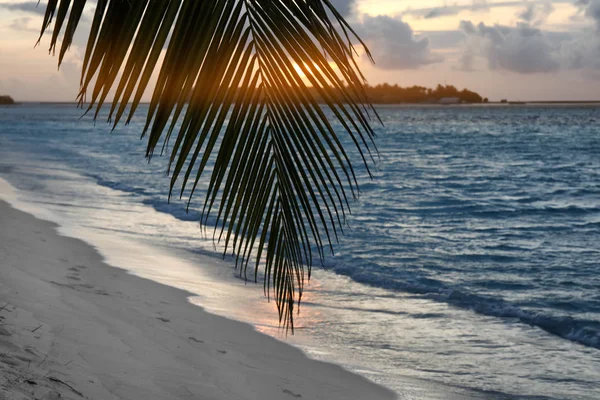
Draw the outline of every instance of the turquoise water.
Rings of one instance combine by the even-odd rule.
[[[359,169],[362,195],[353,205],[346,234],[325,262],[326,271],[318,268],[302,309],[299,338],[289,338],[315,357],[335,361],[406,394],[405,376],[476,390],[480,393],[562,399],[600,399],[600,108],[586,107],[382,107],[378,110],[386,126],[376,128],[380,158],[372,181]],[[146,143],[138,140],[143,120],[142,115],[112,133],[103,123],[94,124],[71,105],[25,105],[0,109],[0,176],[25,193],[31,193],[39,203],[73,215],[73,207],[124,210],[143,205],[158,216],[154,219],[112,221],[107,218],[85,221],[85,213],[77,214],[79,223],[126,234],[170,248],[193,261],[195,253],[218,254],[218,249],[208,240],[199,243],[198,202],[187,215],[184,202],[167,203],[166,158],[156,157],[149,164],[143,158]]]

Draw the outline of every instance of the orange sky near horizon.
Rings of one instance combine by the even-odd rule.
[[[597,40],[600,49],[600,25],[576,5],[576,1],[564,0],[495,1],[489,0],[372,0],[337,1],[351,6],[347,19],[367,43],[377,63],[373,65],[364,57],[359,58],[359,64],[370,84],[387,83],[405,86],[418,85],[432,87],[439,83],[453,84],[460,88],[466,87],[494,100],[505,98],[516,100],[600,100],[600,50],[590,50]],[[25,9],[25,2],[14,0],[0,0],[0,93],[7,93],[21,101],[72,101],[77,95],[85,36],[83,32],[79,33],[61,68],[57,70],[57,58],[47,55],[48,38],[43,39],[41,45],[34,48],[39,32],[44,0],[38,10]]]

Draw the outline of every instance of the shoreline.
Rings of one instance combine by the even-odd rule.
[[[430,252],[428,231],[434,233],[436,249],[452,249],[455,245],[444,240],[446,229],[437,223],[438,205],[445,205],[448,197],[436,196],[439,203],[427,204],[416,214],[431,222],[416,231],[405,248],[403,236],[414,221],[410,211],[398,226],[383,224],[396,219],[396,194],[416,186],[431,187],[426,171],[411,177],[410,186],[396,185],[412,159],[437,169],[441,155],[450,168],[433,187],[456,189],[453,177],[463,172],[462,163],[480,150],[488,154],[490,140],[510,153],[512,162],[530,158],[509,143],[511,137],[543,159],[545,155],[534,146],[541,139],[560,159],[564,159],[558,145],[571,155],[556,172],[560,178],[579,166],[571,161],[593,149],[593,132],[578,125],[595,117],[598,110],[540,110],[539,115],[550,118],[540,125],[527,108],[498,110],[466,107],[447,114],[442,110],[383,108],[381,112],[390,125],[380,136],[387,156],[381,184],[365,186],[364,206],[356,209],[354,228],[341,242],[338,254],[316,270],[304,300],[301,317],[306,323],[295,335],[284,338],[277,333],[277,316],[261,310],[274,304],[265,302],[261,288],[239,279],[228,256],[224,260],[220,249],[193,216],[185,215],[179,205],[167,205],[163,179],[155,179],[162,170],[160,159],[149,165],[131,155],[142,153],[144,144],[128,137],[139,128],[134,125],[111,137],[103,126],[81,127],[76,122],[78,111],[63,107],[28,106],[1,114],[7,128],[3,131],[0,194],[16,208],[58,224],[59,235],[79,238],[98,250],[108,264],[149,279],[199,295],[196,303],[211,313],[250,323],[258,330],[298,347],[311,358],[337,364],[396,392],[400,398],[448,398],[431,394],[450,390],[446,385],[479,391],[479,398],[490,398],[489,391],[503,392],[515,396],[532,395],[562,398],[577,394],[582,398],[594,398],[599,388],[593,377],[598,365],[598,352],[538,329],[544,318],[528,325],[510,318],[512,310],[501,299],[525,292],[535,306],[547,303],[533,291],[491,286],[492,296],[483,306],[500,305],[497,309],[480,308],[482,299],[468,297],[481,291],[484,284],[509,282],[513,276],[497,275],[504,259],[490,259],[493,270],[481,276],[469,276],[477,265],[447,253]],[[582,196],[565,196],[574,206],[563,213],[569,220],[556,225],[568,227],[593,220],[593,209]],[[532,226],[547,226],[538,205],[521,204],[511,198],[498,203],[519,210],[524,209]],[[474,217],[478,227],[495,229],[493,218],[479,218],[477,212],[468,212],[464,218]],[[486,207],[478,196],[473,204],[469,184],[456,205],[474,204]],[[489,170],[488,161],[476,156],[472,161],[474,171]],[[481,189],[494,199],[496,180],[484,180]],[[515,173],[545,164],[511,162]],[[517,253],[528,264],[537,266],[540,261],[523,249]],[[480,252],[478,260],[515,250],[493,249]],[[460,282],[444,281],[447,272],[475,285],[465,289]],[[473,234],[472,228],[449,221],[458,234]],[[574,250],[565,252],[588,262],[594,256]],[[561,379],[565,370],[578,371],[566,386]],[[583,148],[570,140],[574,131],[589,145]],[[526,284],[532,276],[527,269],[516,269]],[[491,125],[468,124],[480,115]],[[546,185],[540,183],[529,197],[545,192]],[[550,254],[570,265],[568,257],[550,250]],[[399,122],[405,117],[416,124],[404,129]],[[566,187],[586,187],[574,177]],[[490,236],[485,231],[477,236],[485,246]],[[566,320],[561,326],[579,326],[579,320]],[[456,208],[442,208],[445,221]],[[371,211],[383,199],[387,207]],[[552,306],[541,317],[556,315]],[[585,230],[593,233],[597,227],[585,224]],[[586,236],[579,234],[574,237],[586,244]],[[525,124],[522,130],[506,120]],[[501,168],[499,177],[513,176]],[[463,152],[467,133],[469,153]],[[590,293],[583,281],[582,293]],[[408,144],[397,146],[398,138]],[[437,146],[442,140],[449,148]],[[564,277],[573,275],[566,268]],[[548,212],[557,215],[553,206]]]
[[[396,381],[390,387],[383,381],[379,381],[378,372],[355,362],[348,362],[338,356],[321,357],[331,349],[321,341],[315,348],[310,336],[290,336],[286,339],[276,325],[276,315],[262,296],[256,296],[251,287],[229,276],[220,261],[207,255],[198,258],[199,254],[194,251],[193,262],[183,249],[176,248],[166,252],[148,246],[145,242],[121,236],[122,232],[117,232],[111,237],[105,237],[90,229],[80,229],[76,223],[64,219],[64,215],[56,214],[56,211],[36,204],[34,193],[21,192],[0,177],[1,201],[6,201],[12,208],[20,211],[42,223],[49,223],[52,227],[52,234],[65,238],[74,238],[86,246],[94,249],[109,268],[149,281],[162,287],[172,288],[185,294],[187,303],[211,315],[219,316],[235,323],[239,322],[285,346],[292,347],[301,353],[301,357],[339,367],[345,372],[375,385],[379,385],[397,396],[426,400],[455,399],[513,399],[511,395],[495,391],[489,391],[458,385],[453,385],[410,375],[396,375]],[[240,302],[248,305],[248,299],[253,305],[246,316],[243,307],[236,311],[235,306]],[[163,272],[150,264],[168,265],[172,268]],[[223,303],[224,293],[235,296]],[[304,317],[309,310],[305,308]],[[198,292],[199,287],[206,288]]]
[[[298,349],[258,332],[251,325],[210,314],[187,300],[190,293],[132,275],[121,269],[108,265],[96,250],[82,240],[61,236],[56,232],[57,224],[37,219],[0,200],[0,257],[3,261],[0,273],[0,347],[2,354],[0,358],[0,394],[12,399],[24,399],[30,396],[61,396],[66,399],[138,399],[195,398],[218,399],[244,398],[253,399],[307,398],[312,399],[392,399],[396,396],[390,391],[336,365],[309,359]]]

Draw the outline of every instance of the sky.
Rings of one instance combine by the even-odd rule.
[[[404,86],[418,85],[432,87],[440,83],[473,90],[492,100],[600,100],[600,0],[331,0],[367,44],[375,60],[373,65],[361,51],[358,62],[369,84],[389,83]],[[93,7],[86,9],[78,34],[60,69],[57,69],[57,57],[48,55],[49,38],[45,36],[35,48],[46,0],[36,7],[37,1],[0,0],[0,94],[9,94],[19,101],[74,101],[78,92],[81,62],[86,41],[85,32],[89,28]]]

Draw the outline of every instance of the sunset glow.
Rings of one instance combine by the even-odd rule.
[[[393,84],[434,86],[439,83],[449,83],[474,90],[492,99],[508,98],[523,100],[600,100],[600,53],[594,43],[600,43],[599,24],[580,2],[574,0],[528,1],[459,0],[452,2],[440,0],[339,0],[334,2],[345,15],[347,20],[369,47],[375,59],[375,65],[371,64],[358,45],[359,64],[370,84],[387,83]],[[81,61],[85,45],[85,35],[81,33],[76,38],[59,72],[56,67],[56,59],[47,55],[48,37],[43,38],[40,46],[33,48],[39,34],[43,7],[33,8],[30,3],[13,0],[0,0],[0,92],[7,92],[22,100],[74,100],[78,90]],[[81,31],[85,32],[91,21],[92,9],[84,11]],[[526,36],[521,29],[530,29],[534,36]],[[296,65],[295,70],[305,79],[301,69]],[[499,36],[492,36],[493,30],[503,33]],[[476,27],[474,31],[465,31],[467,26]],[[536,50],[536,55],[529,51],[530,47]],[[492,42],[493,37],[502,42]]]

